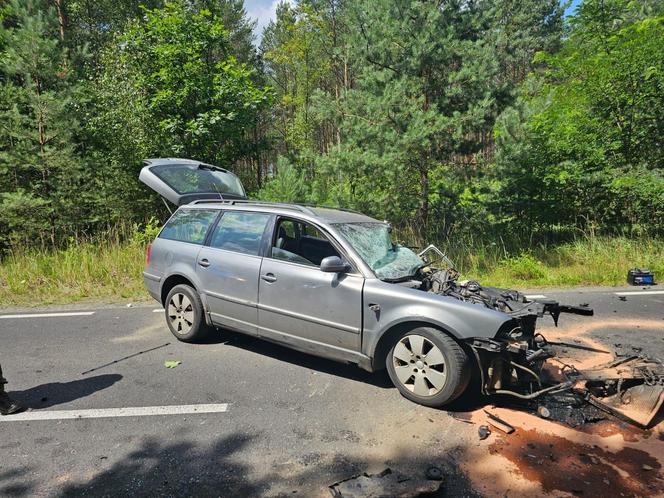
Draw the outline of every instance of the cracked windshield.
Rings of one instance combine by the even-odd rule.
[[[350,223],[336,224],[337,228],[381,280],[399,280],[413,276],[424,263],[412,250],[394,243],[391,238],[390,231],[390,226],[384,223],[377,223],[368,222],[364,223]]]

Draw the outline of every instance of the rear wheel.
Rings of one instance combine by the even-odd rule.
[[[165,315],[168,326],[170,330],[177,339],[184,342],[196,342],[205,338],[210,334],[211,330],[206,324],[204,316],[204,311],[201,299],[196,290],[188,285],[182,284],[173,287],[166,298],[165,311]]]
[[[387,370],[392,381],[403,396],[419,404],[434,407],[440,407],[456,399],[466,388],[470,379],[470,368],[467,355],[458,343],[442,331],[427,327],[420,327],[405,333],[399,337],[389,352],[387,359]]]

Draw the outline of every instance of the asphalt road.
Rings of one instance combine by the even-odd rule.
[[[358,368],[317,358],[237,334],[222,331],[215,340],[199,345],[181,344],[171,336],[155,304],[133,306],[63,309],[0,310],[0,359],[13,396],[33,409],[23,420],[0,419],[0,496],[319,496],[328,496],[331,483],[365,472],[378,472],[386,468],[406,476],[422,476],[431,464],[440,467],[444,474],[441,496],[502,494],[506,485],[474,475],[473,460],[491,448],[478,440],[476,427],[459,414],[478,407],[476,398],[465,398],[451,412],[420,407],[402,398],[383,374],[368,374]],[[572,304],[588,303],[596,309],[596,317],[561,317],[561,323],[571,331],[584,324],[598,324],[583,331],[603,344],[618,349],[642,348],[648,354],[664,357],[664,294],[633,294],[622,300],[615,293],[622,289],[585,289],[568,291],[532,291]],[[522,471],[529,493],[547,491],[546,485]],[[165,368],[165,360],[182,361],[175,369]],[[86,315],[56,315],[61,312],[94,312]],[[550,319],[542,324],[547,331],[552,325]],[[622,290],[641,293],[637,287]],[[56,316],[22,316],[46,313]],[[126,408],[140,409],[128,414]]]

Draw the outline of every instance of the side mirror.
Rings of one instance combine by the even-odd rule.
[[[336,256],[330,256],[325,258],[321,261],[320,268],[321,271],[331,273],[344,273],[350,270],[351,266],[347,262],[343,261],[340,257]]]

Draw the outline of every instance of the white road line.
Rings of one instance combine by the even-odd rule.
[[[620,292],[616,292],[613,294],[620,296],[628,296],[649,295],[664,295],[664,290],[659,290],[655,291],[636,291]]]
[[[103,409],[74,410],[60,411],[30,411],[13,415],[0,416],[0,422],[23,421],[34,421],[80,419],[98,418],[138,417],[164,415],[181,415],[190,414],[223,413],[228,411],[228,403],[219,404],[180,405],[168,406],[134,407]]]
[[[537,294],[535,295],[526,295],[525,297],[528,299],[543,299],[547,297],[545,295]]]
[[[164,309],[153,309],[153,311],[152,309],[153,313],[159,313],[164,311]]]
[[[59,317],[82,316],[89,316],[94,314],[94,311],[89,311],[87,312],[72,312],[50,313],[21,314],[5,315],[0,315],[0,319],[8,319],[31,318],[42,318]]]

